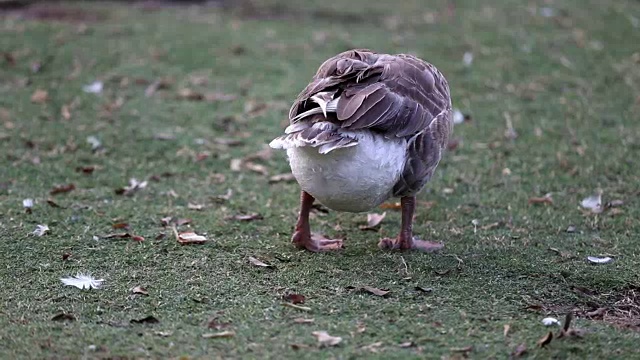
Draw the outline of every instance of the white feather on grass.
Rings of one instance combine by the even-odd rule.
[[[64,285],[70,286],[74,286],[80,289],[99,289],[102,285],[102,283],[106,280],[102,279],[94,279],[91,275],[87,274],[87,275],[81,273],[77,273],[74,277],[64,277],[60,279]]]

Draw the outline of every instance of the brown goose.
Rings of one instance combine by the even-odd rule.
[[[313,251],[319,251],[342,248],[342,240],[312,239],[309,222],[309,212],[315,199],[329,208],[337,211],[362,212],[372,209],[391,197],[401,197],[402,220],[400,234],[394,239],[382,239],[379,244],[380,248],[432,251],[442,248],[442,244],[412,238],[412,223],[415,206],[415,197],[432,176],[443,154],[452,130],[452,114],[449,88],[446,79],[434,66],[414,56],[403,54],[394,55],[380,54],[367,50],[352,50],[338,54],[323,63],[311,81],[296,99],[289,113],[290,124],[283,134],[270,143],[271,148],[286,149],[292,172],[301,187],[301,208],[292,241],[296,246]]]

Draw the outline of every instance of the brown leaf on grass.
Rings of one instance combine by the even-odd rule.
[[[287,307],[299,310],[306,311],[311,311],[311,308],[294,304],[288,302],[284,302],[280,305]]]
[[[283,300],[287,301],[293,304],[304,304],[305,300],[305,296],[304,296],[300,294],[288,294],[283,296]]]
[[[187,209],[199,211],[203,210],[205,206],[201,204],[189,203],[188,203],[187,207],[189,208]]]
[[[269,179],[269,183],[288,182],[292,182],[296,180],[293,174],[291,173],[282,173],[284,174],[279,174],[271,176]]]
[[[522,343],[523,344],[518,345],[511,354],[514,358],[522,357],[527,351],[527,349],[526,344]]]
[[[147,290],[143,287],[141,286],[137,286],[133,288],[132,287],[131,292],[134,294],[138,294],[148,296],[149,294]]]
[[[311,334],[316,337],[318,341],[321,346],[335,346],[339,344],[342,340],[342,338],[340,337],[335,337],[330,335],[325,331],[315,331]]]
[[[199,235],[194,232],[185,232],[177,234],[177,240],[181,245],[194,244],[203,244],[207,242],[208,240],[205,236]]]
[[[62,260],[65,261],[69,259],[70,256],[71,258],[71,253],[65,252],[62,255]]]
[[[210,319],[208,323],[207,324],[207,328],[211,329],[220,330],[229,327],[231,324],[231,322],[219,322],[217,317],[213,317],[215,318]]]
[[[506,338],[508,335],[511,328],[510,324],[505,324],[503,327],[503,336]]]
[[[296,318],[292,321],[295,323],[300,324],[309,324],[314,323],[315,320],[312,318]]]
[[[596,318],[602,317],[607,311],[608,309],[604,307],[602,307],[590,312],[588,312],[585,314],[587,317]]]
[[[210,333],[204,334],[203,333],[202,338],[230,338],[235,336],[235,332],[231,331],[224,331],[216,333]]]
[[[170,88],[172,82],[168,79],[158,79],[156,80],[150,84],[148,86],[145,90],[145,96],[147,97],[151,97],[156,91]],[[143,80],[145,79],[136,79],[136,82],[139,82],[139,80]],[[145,83],[149,83],[146,80],[145,81]],[[142,83],[140,83],[140,85],[145,85]]]
[[[249,170],[265,176],[268,176],[268,171],[265,165],[255,163],[251,161],[248,161],[243,164],[245,168]]]
[[[62,209],[66,208],[62,206],[57,203],[53,200],[51,199],[47,199],[46,201],[48,205],[54,208],[64,208]]]
[[[370,293],[374,295],[383,297],[387,295],[387,294],[391,291],[389,290],[380,289],[368,286],[363,286],[362,289],[363,290]]]
[[[225,217],[225,220],[247,221],[262,220],[264,219],[263,216],[257,213],[252,213],[248,214],[238,214],[231,216],[229,216]]]
[[[553,204],[553,200],[550,192],[542,197],[533,197],[529,198],[528,203],[531,204],[546,204],[550,205]]]
[[[250,256],[248,259],[250,263],[254,265],[255,266],[268,268],[272,268],[274,266],[265,263],[254,257]]]
[[[63,313],[65,312],[54,315],[51,319],[53,321],[75,321],[76,319],[74,315],[69,313]]]
[[[177,95],[178,99],[188,100],[193,101],[199,101],[204,100],[204,94],[203,94],[192,89],[187,88],[183,88],[178,91]]]
[[[467,347],[454,348],[450,348],[450,351],[453,352],[461,353],[465,353],[465,354],[470,352],[473,351],[473,346],[465,346]]]
[[[130,323],[135,324],[155,324],[161,322],[156,317],[152,316],[148,316],[140,319],[132,319],[131,318]]]
[[[362,225],[358,227],[362,230],[371,230],[376,231],[378,226],[386,216],[386,212],[381,213],[383,214],[372,213],[368,213],[367,216],[367,225]]]
[[[415,343],[412,341],[409,341],[401,343],[398,346],[401,348],[407,348],[415,346]]]
[[[109,234],[102,237],[104,239],[112,239],[117,238],[119,239],[130,238],[133,236],[129,233],[127,232],[125,233],[119,233]]]
[[[133,235],[132,238],[133,241],[138,242],[142,242],[146,239],[144,237],[137,235]]]
[[[32,94],[31,98],[31,102],[41,104],[47,102],[49,98],[49,94],[46,90],[38,89]]]
[[[188,218],[179,218],[174,221],[176,226],[180,226],[190,224],[192,223],[192,219]]]
[[[171,223],[172,217],[168,216],[169,217],[162,217],[160,221],[162,226],[167,226]]]
[[[63,105],[61,109],[61,116],[66,120],[70,120],[71,118],[70,107],[67,105]]]
[[[238,172],[242,170],[243,160],[244,159],[235,158],[230,160],[230,169],[235,172]]]
[[[65,184],[56,186],[50,191],[50,195],[55,195],[63,193],[67,193],[74,190],[76,188],[74,184],[72,183],[68,183],[70,184]]]
[[[553,337],[553,334],[550,330],[547,334],[537,341],[537,345],[542,348],[543,347],[547,345],[552,341]]]
[[[93,173],[96,168],[95,166],[79,166],[81,167],[76,167],[76,171],[85,174],[89,175]]]
[[[229,94],[218,92],[209,92],[204,94],[204,99],[209,102],[223,102],[232,101],[237,99],[237,96],[233,94]]]
[[[112,228],[115,229],[127,229],[131,226],[129,224],[124,222],[119,222],[121,223],[116,223],[112,224]]]

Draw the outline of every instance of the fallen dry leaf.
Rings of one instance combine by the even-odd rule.
[[[60,185],[56,186],[50,191],[50,195],[55,195],[69,192],[75,189],[76,188],[74,184],[73,183],[69,183],[69,184]]]
[[[553,204],[552,193],[548,193],[542,197],[533,197],[529,198],[528,203],[531,204],[546,204],[550,205]]]
[[[506,337],[508,336],[509,332],[511,327],[510,324],[505,324],[503,327],[503,336]]]
[[[155,324],[161,322],[156,317],[152,316],[148,316],[140,319],[132,319],[131,318],[130,323],[135,324]]]
[[[451,352],[466,353],[473,351],[473,346],[468,346],[464,347],[456,348],[451,348],[450,350]]]
[[[243,164],[245,168],[249,170],[260,174],[266,176],[268,175],[268,171],[265,165],[255,163],[251,161],[248,161]]]
[[[293,304],[303,304],[305,301],[305,296],[304,296],[300,294],[288,294],[284,296],[283,295],[283,300],[287,301]]]
[[[66,120],[70,120],[71,118],[70,107],[67,105],[63,105],[61,109],[61,116]]]
[[[274,266],[265,263],[261,261],[254,257],[250,256],[248,259],[250,263],[256,266],[261,267],[271,268]]]
[[[49,98],[48,92],[46,90],[38,89],[32,94],[31,98],[31,102],[35,103],[39,103],[41,104],[47,102]]]
[[[587,312],[585,315],[588,317],[592,317],[593,318],[597,317],[601,317],[606,313],[608,309],[604,307],[601,307],[591,312]]]
[[[359,228],[362,230],[377,230],[377,227],[382,221],[386,216],[386,212],[381,213],[383,214],[372,213],[368,213],[367,216],[367,225],[360,226]]]
[[[330,335],[325,331],[315,331],[311,333],[316,337],[318,341],[321,346],[335,346],[339,344],[342,340],[342,338],[340,337],[335,337]]]
[[[199,211],[203,210],[205,206],[201,204],[190,203],[187,204],[188,209]]]
[[[553,333],[551,331],[547,333],[547,334],[537,341],[537,345],[540,347],[543,347],[547,345],[552,341],[553,337]]]
[[[164,337],[168,337],[172,335],[174,333],[170,331],[155,331],[154,334],[158,336]]]
[[[311,308],[309,307],[302,306],[293,304],[288,302],[284,302],[280,304],[283,306],[293,308],[298,310],[307,311],[311,311]]]
[[[409,341],[401,343],[398,346],[401,348],[407,348],[415,346],[415,343],[412,341]]]
[[[264,219],[263,216],[257,213],[251,213],[249,214],[238,214],[231,216],[225,217],[225,220],[229,220],[246,221],[260,220]]]
[[[518,345],[514,351],[510,354],[515,358],[520,357],[524,355],[527,351],[527,348],[525,343]]]
[[[292,321],[295,323],[300,324],[309,324],[314,323],[314,319],[312,318],[296,318]]]
[[[133,241],[139,242],[143,242],[145,239],[144,237],[137,235],[133,235],[132,238]]]
[[[213,102],[223,102],[232,101],[237,99],[237,96],[233,94],[227,94],[219,92],[209,92],[204,94],[204,98],[206,101]]]
[[[224,331],[216,333],[211,333],[203,334],[202,337],[205,338],[230,338],[235,336],[235,332],[231,331]]]
[[[230,326],[232,324],[229,322],[219,322],[217,317],[213,317],[215,318],[210,319],[208,323],[207,322],[207,327],[211,329],[221,330],[222,329]]]
[[[368,286],[364,286],[361,288],[365,291],[375,295],[378,296],[384,297],[385,296],[391,291],[389,290],[385,290],[372,287]]]
[[[199,235],[194,232],[185,232],[177,234],[177,240],[180,244],[184,245],[189,244],[203,244],[208,241],[206,237],[201,235]]]
[[[134,294],[149,295],[147,290],[143,287],[141,286],[137,286],[133,288],[132,287],[131,292]]]
[[[112,224],[112,228],[115,229],[127,229],[131,226],[127,223],[121,222],[120,223],[116,223]]]
[[[296,180],[293,174],[291,173],[283,173],[285,174],[280,174],[274,175],[269,178],[269,183],[288,182],[292,182]]]
[[[183,88],[178,91],[177,95],[179,99],[194,101],[199,101],[204,100],[204,94],[203,94],[192,89],[187,88]]]
[[[76,319],[74,315],[69,313],[64,313],[64,312],[53,316],[51,319],[53,321],[75,321]]]
[[[115,233],[102,236],[103,239],[112,239],[117,238],[122,239],[127,238],[131,238],[132,235],[130,233],[126,232],[127,233]]]

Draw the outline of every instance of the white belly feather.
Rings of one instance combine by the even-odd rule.
[[[362,212],[367,211],[377,206],[392,196],[392,190],[403,170],[406,158],[406,139],[386,139],[382,136],[366,130],[349,132],[358,138],[358,145],[346,148],[335,149],[326,154],[320,154],[317,148],[308,146],[287,148],[287,152],[292,172],[303,190],[315,197],[320,202],[332,210],[351,212]]]

